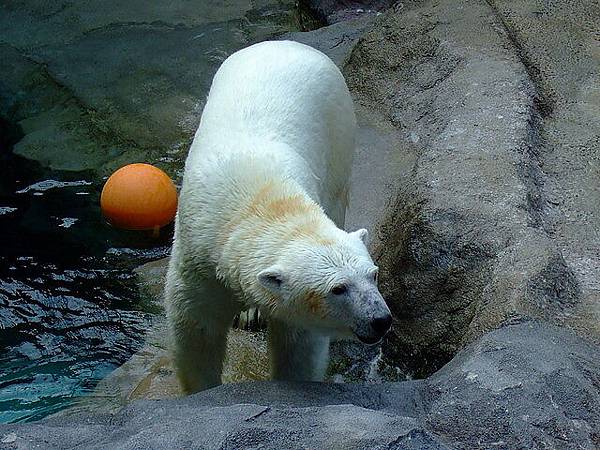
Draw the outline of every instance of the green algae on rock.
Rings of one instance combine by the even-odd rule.
[[[200,6],[183,1],[170,2],[168,7],[138,3],[108,6],[105,2],[78,3],[58,2],[49,13],[46,3],[3,6],[0,21],[3,37],[0,53],[5,69],[0,82],[0,116],[22,128],[24,136],[14,147],[14,153],[34,160],[51,169],[75,171],[92,169],[101,177],[128,163],[144,161],[154,163],[175,177],[181,168],[198,121],[212,77],[218,66],[230,53],[244,46],[287,32],[315,26],[306,11],[292,1],[251,3],[242,0],[225,4],[209,2]]]

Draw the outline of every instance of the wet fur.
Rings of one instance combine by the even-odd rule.
[[[326,334],[312,330],[312,323],[330,315],[323,293],[329,288],[325,272],[322,292],[299,285],[290,287],[298,292],[291,304],[281,305],[281,300],[258,283],[257,272],[276,263],[285,252],[297,252],[307,248],[330,248],[348,240],[347,234],[337,227],[343,224],[354,145],[355,120],[351,98],[339,70],[326,56],[311,48],[297,43],[283,41],[258,44],[238,52],[227,59],[215,76],[202,118],[187,160],[176,222],[174,242],[165,291],[167,313],[172,336],[175,366],[184,391],[190,393],[219,384],[227,333],[235,314],[250,306],[257,306],[270,317],[269,336],[273,378],[289,380],[322,380],[326,366],[329,340]]]

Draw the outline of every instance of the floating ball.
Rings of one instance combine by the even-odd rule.
[[[119,169],[109,177],[103,188],[100,199],[101,209],[104,216],[113,226],[130,230],[155,230],[172,222],[175,216],[177,207],[177,191],[171,179],[161,170],[149,164],[137,163],[125,166]]]

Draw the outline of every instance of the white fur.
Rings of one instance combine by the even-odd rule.
[[[174,342],[175,366],[184,390],[192,392],[219,384],[226,337],[233,317],[243,309],[254,306],[270,317],[270,343],[274,378],[290,380],[322,380],[326,365],[330,333],[369,336],[368,321],[377,315],[390,314],[374,286],[375,268],[363,242],[367,232],[346,233],[337,227],[343,225],[355,136],[355,119],[351,98],[340,71],[325,55],[310,47],[295,42],[279,41],[256,44],[229,56],[216,74],[186,164],[176,223],[175,235],[166,288],[167,312]],[[331,287],[343,282],[349,287],[343,295],[331,295]]]

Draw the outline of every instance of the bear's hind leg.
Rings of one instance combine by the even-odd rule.
[[[185,394],[189,394],[210,388],[221,384],[221,377],[228,333],[237,310],[230,291],[215,279],[194,280],[193,287],[186,286],[185,282],[170,274],[168,278],[166,293],[167,313],[172,341],[175,371]]]
[[[323,381],[328,364],[329,346],[329,338],[301,328],[293,327],[279,321],[270,319],[269,326],[269,344],[272,376],[274,380],[291,381]]]

